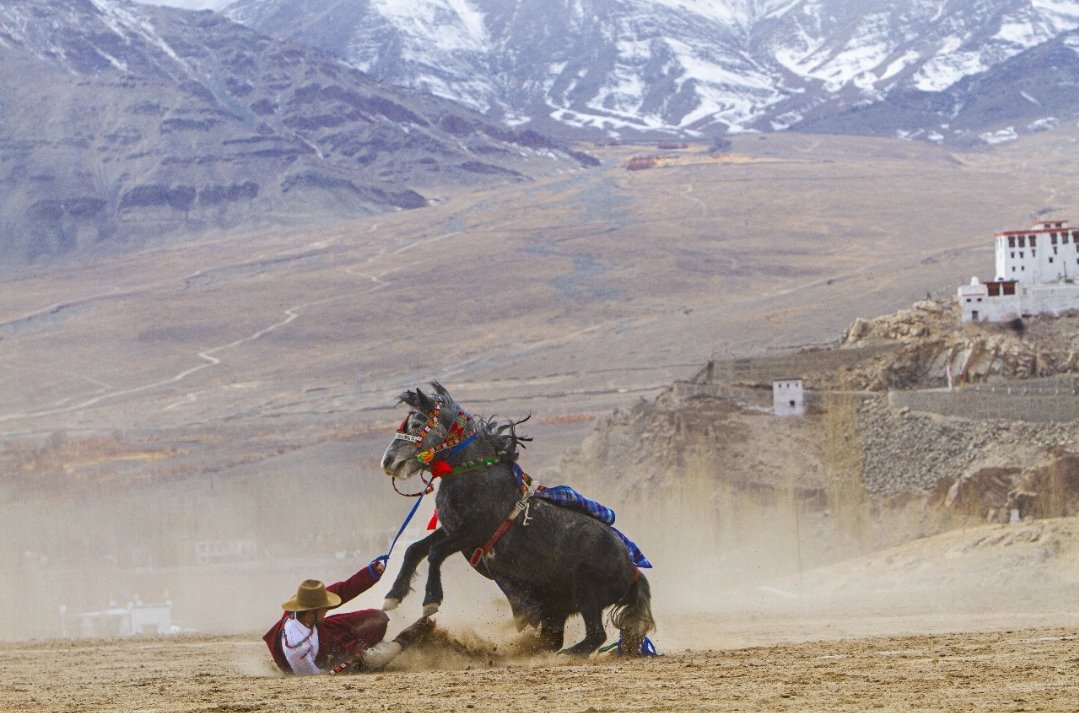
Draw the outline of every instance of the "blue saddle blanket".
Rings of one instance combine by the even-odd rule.
[[[570,486],[561,485],[552,487],[539,487],[533,496],[593,517],[610,526],[612,531],[621,539],[627,548],[632,562],[637,568],[652,568],[651,564],[637,545],[623,533],[613,526],[616,516],[613,510],[593,500],[587,498]],[[519,482],[521,479],[521,471],[515,466],[515,472]]]

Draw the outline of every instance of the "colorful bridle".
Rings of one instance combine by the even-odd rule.
[[[430,467],[438,454],[450,455],[464,448],[475,438],[476,434],[472,416],[459,409],[454,422],[450,427],[444,440],[432,447],[424,448],[423,443],[427,438],[439,425],[439,419],[443,404],[442,400],[436,398],[434,408],[429,415],[425,424],[416,435],[407,433],[407,426],[410,419],[420,412],[410,411],[400,424],[394,437],[395,440],[404,440],[413,443],[417,449],[416,459],[422,465]],[[433,473],[430,480],[420,477],[425,486],[423,493],[409,494],[401,493],[396,486],[396,478],[394,482],[394,488],[399,494],[417,496],[433,491],[433,479],[447,471]]]

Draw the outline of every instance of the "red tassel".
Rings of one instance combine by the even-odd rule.
[[[436,507],[433,513],[431,518],[427,526],[427,530],[432,531],[436,529],[438,524],[438,512]]]
[[[453,468],[445,461],[440,460],[431,465],[431,475],[436,478],[453,472]]]

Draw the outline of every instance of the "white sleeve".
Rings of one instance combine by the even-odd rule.
[[[286,658],[294,674],[299,675],[308,675],[325,673],[314,663],[319,649],[318,634],[317,630],[309,630],[294,619],[288,619],[285,624],[282,635],[282,648]]]
[[[286,652],[286,657],[295,675],[305,675],[320,674],[324,672],[316,666],[314,659],[315,655],[310,649],[306,649],[305,653],[299,655],[295,655],[291,652]]]

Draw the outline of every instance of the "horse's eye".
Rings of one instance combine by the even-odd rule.
[[[416,412],[410,412],[402,421],[398,428],[398,432],[403,433],[409,432],[413,427],[414,423],[414,419],[417,415]]]

